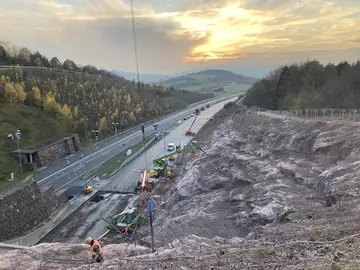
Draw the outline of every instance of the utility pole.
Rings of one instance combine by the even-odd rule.
[[[143,123],[141,125],[141,129],[143,136],[143,141],[145,141],[145,127]]]
[[[148,203],[149,220],[150,225],[151,241],[151,245],[152,253],[156,252],[155,251],[154,246],[154,239],[153,228],[152,211],[152,200],[150,199],[149,198]]]
[[[95,138],[96,144],[96,150],[98,150],[98,144],[97,146],[98,140],[98,130],[92,130],[92,132]]]
[[[145,127],[143,123],[141,125],[141,129],[143,137],[144,152],[145,160],[145,168],[147,171],[147,162],[146,149],[145,134]]]
[[[163,147],[164,148],[164,157],[166,155],[166,137],[164,136],[164,147]],[[164,134],[165,135],[165,134]]]
[[[15,138],[16,136],[18,150],[19,162],[21,173],[22,175],[23,173],[21,158],[20,149],[19,142],[21,134],[20,130],[17,130],[16,134],[15,132]]]
[[[112,125],[114,125],[115,132],[115,136],[117,133],[117,125],[120,123],[117,122],[113,122]]]

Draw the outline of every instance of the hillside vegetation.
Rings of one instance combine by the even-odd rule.
[[[7,142],[7,134],[13,133],[18,129],[24,132],[21,141],[22,147],[35,147],[43,144],[45,139],[51,140],[62,134],[73,132],[79,133],[84,144],[91,140],[91,129],[98,129],[100,140],[114,133],[113,121],[119,123],[117,129],[121,130],[152,118],[154,118],[185,107],[192,103],[213,97],[213,95],[190,92],[183,90],[169,89],[165,86],[140,83],[138,88],[138,84],[92,66],[86,66],[80,67],[70,60],[65,60],[62,64],[56,56],[49,60],[38,52],[33,53],[26,48],[11,47],[0,44],[0,102],[2,112],[0,138],[1,149],[0,154],[0,175],[7,175],[17,163],[9,153],[10,149],[15,151],[16,147]],[[1,65],[17,65],[11,68],[5,68]]]
[[[53,115],[46,113],[39,107],[8,103],[0,103],[0,179],[5,178],[9,178],[11,172],[15,172],[16,177],[19,167],[19,163],[11,154],[11,152],[17,149],[17,142],[12,140],[7,139],[7,135],[11,133],[15,133],[17,129],[21,129],[22,135],[19,145],[21,149],[33,148],[38,147],[57,138],[60,138],[67,133],[71,131],[71,123],[62,117],[55,118]],[[0,182],[0,189],[4,185]],[[24,167],[25,171],[31,168]]]
[[[211,92],[215,89],[221,87],[225,88],[229,91],[234,92],[238,92],[245,91],[249,88],[251,84],[255,83],[257,79],[250,77],[248,77],[224,70],[211,69],[211,70],[202,71],[195,73],[191,73],[186,75],[173,78],[163,81],[163,84],[169,86],[169,87],[180,88],[192,91],[203,92]]]
[[[246,106],[258,106],[264,108],[276,110],[281,109],[297,109],[320,108],[360,108],[360,60],[352,64],[344,61],[336,65],[331,63],[325,66],[314,60],[288,66],[283,66],[273,71],[267,76],[253,85],[247,93],[243,101]]]

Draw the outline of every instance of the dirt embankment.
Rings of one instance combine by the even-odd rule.
[[[161,199],[156,201],[154,222],[156,253],[150,255],[150,249],[128,245],[109,245],[105,247],[106,261],[100,269],[115,267],[122,269],[202,269],[355,269],[359,264],[358,254],[360,237],[359,196],[360,178],[359,165],[360,125],[355,123],[332,123],[260,118],[255,114],[241,112],[225,117],[216,118],[199,135],[197,140],[206,153],[195,159],[189,154],[183,161],[182,169],[184,173],[182,177],[178,177]],[[79,251],[73,252],[74,246],[69,246],[67,251],[63,248],[53,254],[76,259],[69,265],[41,261],[43,269],[88,269],[82,260],[87,256],[86,246],[79,246]],[[35,262],[40,263],[32,251],[15,251],[0,256],[2,262],[9,263],[10,258],[17,262],[17,269],[35,269]],[[41,246],[36,249],[44,257],[58,246]],[[27,256],[28,268],[22,268],[16,260],[20,256]],[[209,131],[216,126],[215,131]]]
[[[224,243],[240,242],[245,246],[255,246],[267,243],[286,244],[276,252],[263,256],[265,260],[272,257],[274,261],[284,260],[289,262],[280,265],[296,264],[300,267],[308,263],[311,268],[321,269],[322,263],[326,270],[337,250],[330,241],[338,240],[360,232],[358,212],[359,208],[360,166],[359,156],[360,134],[360,125],[355,123],[313,122],[295,120],[265,119],[254,114],[238,113],[225,118],[212,134],[210,140],[200,144],[208,155],[201,154],[199,159],[188,164],[185,175],[176,184],[163,201],[161,210],[155,222],[158,245],[165,245],[172,242],[177,243],[191,234],[208,238],[221,237]],[[344,256],[349,256],[341,260],[356,264],[355,257],[355,246],[346,244],[339,249],[349,249]],[[292,250],[296,253],[291,260],[284,255]],[[311,243],[296,244],[292,241],[310,241]],[[262,260],[254,256],[248,260]],[[283,248],[291,242],[294,246]],[[353,241],[353,237],[344,242]],[[317,245],[313,242],[325,242]]]

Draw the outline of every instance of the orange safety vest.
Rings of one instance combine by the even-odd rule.
[[[98,246],[100,255],[104,254],[103,253],[103,251],[98,241],[97,240],[93,240],[93,243],[90,249],[92,255],[96,255],[96,251],[95,253],[94,248],[96,246]]]

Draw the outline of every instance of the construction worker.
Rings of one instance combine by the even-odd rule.
[[[95,262],[100,263],[98,262],[103,262],[104,260],[102,255],[103,253],[102,249],[98,241],[89,237],[87,239],[87,243],[91,246],[90,251],[91,251],[92,259],[88,262],[91,264]]]

